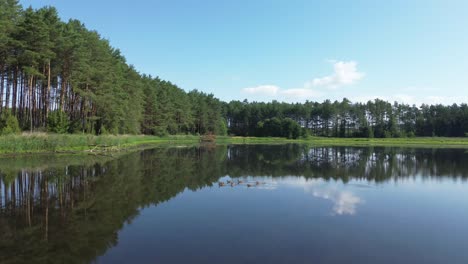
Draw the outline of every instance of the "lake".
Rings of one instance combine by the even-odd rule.
[[[464,149],[320,147],[291,144],[287,145],[248,145],[159,148],[124,154],[114,158],[105,156],[47,156],[8,158],[0,158],[0,263],[426,263],[468,264],[468,151]]]

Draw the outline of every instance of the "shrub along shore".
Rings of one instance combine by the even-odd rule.
[[[163,137],[136,135],[103,135],[97,136],[86,134],[74,134],[24,133],[20,135],[8,135],[0,136],[0,154],[56,153],[101,153],[122,151],[131,149],[156,146],[182,146],[204,144],[199,136],[189,135],[180,135]],[[340,138],[312,137],[294,140],[292,139],[269,137],[240,137],[218,136],[215,142],[210,143],[223,144],[281,144],[294,143],[309,144],[312,146],[372,146],[425,147],[453,147],[468,148],[468,138],[421,137],[417,138],[385,138],[381,139],[351,138]]]

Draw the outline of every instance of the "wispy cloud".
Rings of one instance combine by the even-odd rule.
[[[318,97],[322,96],[322,93],[319,92],[311,89],[302,88],[298,88],[296,89],[289,89],[280,91],[280,94],[286,97],[286,98],[299,99],[306,99],[311,98]]]
[[[305,85],[310,87],[315,86],[321,86],[331,88],[337,88],[341,86],[350,85],[355,83],[360,80],[364,78],[365,73],[358,71],[357,66],[357,62],[353,61],[333,61],[333,66],[334,70],[333,74],[319,78],[315,78],[311,81]]]
[[[274,96],[277,95],[277,94],[280,89],[278,86],[272,85],[260,85],[260,86],[244,88],[242,91],[247,94],[254,95],[270,96]]]
[[[321,93],[312,89],[302,88],[282,89],[278,86],[274,85],[261,85],[256,87],[250,87],[242,89],[242,92],[249,95],[256,96],[277,97],[284,100],[291,101],[303,101],[308,100],[319,97],[322,95]]]
[[[332,61],[333,65],[334,71],[331,75],[314,79],[305,83],[302,87],[283,89],[277,85],[270,84],[244,88],[241,91],[245,94],[253,96],[276,98],[287,101],[294,101],[317,100],[322,97],[325,93],[319,90],[319,88],[328,88],[332,89],[347,85],[350,85],[355,83],[363,78],[365,74],[363,72],[359,72],[357,68],[357,62],[353,61]]]

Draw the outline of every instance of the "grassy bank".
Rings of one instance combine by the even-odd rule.
[[[117,136],[109,135],[98,136],[82,134],[52,134],[40,133],[26,134],[14,135],[0,136],[0,154],[25,153],[62,152],[104,152],[120,150],[148,145],[166,144],[170,145],[179,144],[195,144],[199,142],[199,137],[193,136],[177,136],[161,137],[149,136],[121,135]]]
[[[199,144],[199,136],[170,136],[166,137],[144,136],[124,135],[116,136],[112,135],[98,136],[79,134],[80,135],[34,133],[30,134],[0,136],[0,154],[59,152],[86,152],[97,153],[115,151],[146,146],[161,145],[173,146]],[[397,146],[430,147],[457,147],[468,148],[468,138],[399,138],[377,139],[355,138],[334,138],[312,137],[305,139],[294,140],[282,138],[235,137],[229,137],[218,137],[216,141],[219,144],[274,144],[297,143],[305,143],[314,146]]]
[[[402,147],[406,146],[411,147],[455,147],[468,148],[468,138],[457,138],[435,137],[402,138],[376,138],[372,139],[364,138],[338,138],[316,137],[310,137],[306,139],[300,139],[294,140],[282,138],[268,138],[246,137],[225,137],[217,140],[218,143],[243,144],[274,144],[297,143],[303,143],[310,144],[313,146],[395,146]]]
[[[435,137],[428,137],[406,138],[376,138],[372,139],[362,138],[320,138],[314,137],[307,141],[311,142],[315,145],[338,146],[387,146],[410,147],[455,147],[468,148],[468,138],[457,138]]]

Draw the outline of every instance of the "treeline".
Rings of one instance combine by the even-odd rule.
[[[100,134],[105,133],[140,133],[160,135],[182,133],[207,133],[226,134],[226,127],[223,121],[220,101],[211,95],[196,91],[187,93],[172,83],[138,73],[132,66],[128,65],[118,49],[114,48],[96,32],[89,30],[78,20],[61,21],[54,7],[46,7],[36,10],[31,8],[23,9],[16,0],[0,0],[0,130],[9,132],[18,130],[62,132],[74,133],[79,132]]]
[[[446,106],[442,105],[423,105],[419,107],[402,104],[395,102],[394,104],[378,99],[364,103],[353,103],[344,98],[341,102],[327,100],[322,103],[313,102],[297,103],[293,104],[274,101],[270,103],[241,101],[233,101],[226,105],[226,115],[230,133],[245,136],[269,136],[277,130],[277,125],[265,127],[265,122],[279,124],[282,120],[293,120],[301,129],[299,135],[310,134],[315,136],[336,137],[367,137],[371,138],[400,137],[410,137],[419,136],[428,137],[432,136],[459,137],[468,136],[468,104]],[[296,138],[299,134],[291,132],[295,129],[290,129],[287,136]]]
[[[366,103],[352,103],[348,100],[338,101],[311,102],[292,104],[275,102],[263,103],[242,101],[222,102],[212,95],[197,91],[186,92],[170,82],[139,73],[127,62],[118,49],[114,48],[95,31],[88,30],[79,20],[61,21],[54,7],[46,7],[35,10],[31,8],[22,9],[17,0],[0,0],[0,134],[15,133],[22,131],[46,131],[58,133],[129,134],[150,134],[154,135],[179,134],[229,134],[243,136],[274,136],[296,138],[311,135],[332,137],[394,137],[435,136],[460,137],[468,134],[468,108],[466,104],[449,106],[437,105],[423,105],[419,107],[377,100]]]

